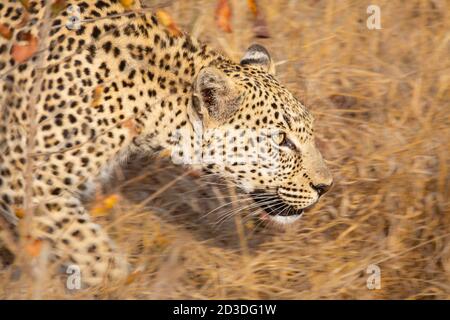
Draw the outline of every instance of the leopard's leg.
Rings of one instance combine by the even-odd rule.
[[[99,225],[94,223],[79,199],[72,197],[66,197],[62,196],[53,199],[49,199],[45,201],[40,201],[35,211],[35,215],[32,220],[32,237],[50,241],[54,251],[64,264],[69,264],[78,267],[81,273],[81,282],[89,286],[101,284],[106,282],[124,279],[128,273],[128,265],[124,256],[120,254],[113,242],[106,233]]]
[[[87,285],[96,285],[101,283],[105,280],[118,280],[124,278],[129,270],[125,259],[119,252],[104,230],[98,225],[93,222],[89,214],[78,197],[76,192],[64,185],[64,179],[68,174],[60,176],[53,174],[50,169],[41,163],[36,163],[41,169],[35,170],[32,182],[32,195],[33,212],[31,219],[27,220],[27,216],[21,217],[24,221],[30,221],[30,223],[25,223],[26,227],[25,233],[20,231],[19,235],[31,238],[49,241],[53,248],[52,252],[62,263],[76,265],[81,270],[81,281]],[[6,160],[0,154],[0,215],[5,225],[23,225],[22,221],[18,221],[17,212],[23,211],[25,196],[23,187],[27,182],[19,167],[11,168]],[[14,155],[9,151],[11,147],[3,148],[4,154],[10,159],[14,159]]]
[[[15,226],[10,221],[1,211],[0,214],[0,270],[11,265],[14,261],[15,257],[14,252],[16,248],[17,234]],[[0,211],[4,210],[9,207],[0,199]],[[7,214],[10,216],[10,213]]]

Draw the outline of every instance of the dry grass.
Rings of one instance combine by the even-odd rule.
[[[450,298],[450,244],[449,177],[450,119],[449,4],[445,1],[375,1],[382,9],[382,30],[367,30],[366,25],[366,7],[374,1],[271,1],[259,1],[265,11],[272,38],[258,41],[267,47],[278,62],[278,78],[305,102],[316,118],[316,131],[323,153],[334,173],[335,186],[313,211],[308,212],[298,224],[286,230],[261,226],[258,222],[239,215],[219,223],[220,210],[205,217],[206,213],[229,200],[235,191],[223,185],[208,184],[165,161],[156,160],[142,168],[142,161],[136,160],[123,174],[133,182],[118,181],[116,188],[122,190],[125,198],[109,215],[99,218],[140,271],[129,284],[72,293],[63,290],[60,279],[51,277],[53,269],[49,269],[46,280],[37,287],[17,260],[13,266],[0,272],[0,298],[115,298],[130,299],[196,298],[229,299],[235,298],[302,299],[330,298],[347,299],[407,299]],[[233,34],[225,34],[216,29],[213,21],[215,1],[178,1],[168,9],[178,23],[186,30],[236,59],[254,39],[250,14],[244,1],[234,0]],[[367,290],[366,267],[376,263],[381,269],[381,290]],[[136,204],[152,196],[144,210]]]

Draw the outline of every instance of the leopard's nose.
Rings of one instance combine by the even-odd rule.
[[[317,192],[319,196],[321,196],[330,190],[333,184],[333,182],[329,183],[331,184],[319,184],[315,185],[311,184],[311,187]]]

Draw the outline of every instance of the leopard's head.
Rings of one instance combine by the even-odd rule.
[[[244,192],[250,194],[272,219],[280,223],[289,223],[298,219],[304,211],[314,205],[324,193],[330,189],[333,179],[315,143],[312,116],[303,104],[278,82],[274,75],[274,65],[270,56],[266,49],[259,45],[252,45],[238,64],[222,61],[203,68],[195,78],[191,116],[199,120],[201,128],[201,140],[202,166],[210,172],[221,175],[235,184]]]

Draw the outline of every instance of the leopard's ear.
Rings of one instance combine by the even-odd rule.
[[[260,67],[267,72],[275,76],[275,65],[269,53],[266,48],[262,46],[257,44],[252,44],[247,50],[239,63],[244,66],[247,65],[256,66]]]
[[[238,92],[233,82],[220,70],[214,67],[205,67],[198,74],[194,82],[194,91],[193,104],[194,110],[203,120],[212,120],[218,123],[222,123],[232,116],[238,109],[240,105],[240,98]]]

